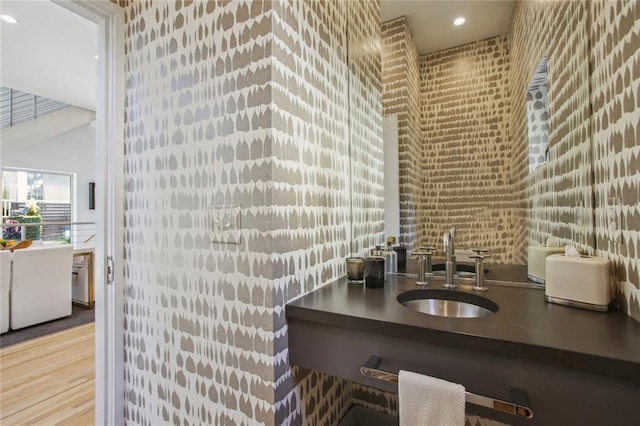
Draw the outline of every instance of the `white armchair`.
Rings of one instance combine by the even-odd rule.
[[[10,284],[11,272],[11,259],[12,253],[8,250],[2,250],[0,253],[0,333],[6,333],[9,329],[10,312],[9,307]]]
[[[72,277],[73,247],[67,244],[51,246],[35,247],[13,251],[13,266],[11,282],[11,315],[10,326],[13,330],[71,315],[72,311]]]

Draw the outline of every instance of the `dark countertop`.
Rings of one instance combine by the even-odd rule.
[[[301,320],[356,330],[375,331],[382,334],[476,351],[482,351],[615,377],[640,383],[640,323],[615,308],[607,313],[594,312],[544,302],[544,290],[520,286],[508,286],[487,280],[488,291],[480,294],[500,306],[496,313],[480,318],[450,318],[434,316],[414,311],[401,305],[396,299],[400,293],[421,288],[415,285],[415,276],[393,276],[379,289],[370,289],[360,285],[347,284],[344,278],[325,286],[286,305],[286,318]],[[457,290],[473,293],[470,284],[459,282]],[[436,277],[428,288],[441,289],[442,279]]]

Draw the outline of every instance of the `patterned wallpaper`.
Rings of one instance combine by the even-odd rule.
[[[382,113],[381,50],[380,5],[378,1],[364,0],[353,0],[346,2],[349,6],[348,44],[349,66],[349,101],[350,113],[349,118],[351,157],[351,206],[353,222],[351,254],[360,256],[369,255],[369,249],[377,244],[384,244],[384,189],[382,129]]]
[[[533,172],[537,167],[545,164],[548,144],[548,108],[547,85],[543,85],[530,89],[526,94],[526,105],[528,136],[528,157],[529,173]]]
[[[382,164],[377,155],[382,153],[379,3],[331,1],[317,2],[165,2],[133,1],[120,4],[126,8],[126,247],[125,377],[127,422],[138,424],[335,424],[351,405],[349,383],[319,373],[290,370],[287,357],[287,334],[283,307],[288,301],[342,276],[352,234],[350,194],[354,188],[360,191],[354,203],[356,247],[361,252],[383,239]],[[240,244],[209,242],[213,205],[239,205],[241,228]],[[346,32],[347,15],[359,21],[358,31]],[[347,61],[347,50],[355,59]]]
[[[511,175],[512,171],[509,131],[509,48],[507,36],[500,36],[459,47],[426,55],[420,57],[421,134],[422,196],[418,216],[420,244],[437,246],[441,254],[443,233],[452,226],[456,227],[456,249],[480,247],[488,249],[492,255],[491,262],[516,263],[519,258],[514,252],[515,214]]]
[[[559,245],[570,244],[576,245],[588,254],[594,254],[592,222],[592,182],[589,120],[588,9],[585,1],[559,2],[528,1],[517,3],[514,8],[511,29],[511,63],[512,71],[510,76],[512,113],[510,117],[513,143],[512,152],[515,188],[518,200],[527,200],[527,205],[520,206],[523,211],[527,211],[526,227],[517,227],[528,231],[529,243],[544,243],[552,236]],[[550,162],[538,168],[532,174],[528,173],[526,114],[524,101],[529,83],[541,59],[545,54],[548,60],[549,140]],[[526,247],[522,247],[517,253],[526,253]],[[528,238],[517,238],[516,241],[526,242]]]
[[[406,186],[401,183],[402,199],[413,199],[420,203],[415,224],[418,244],[441,247],[441,234],[452,225],[457,227],[457,247],[485,246],[493,253],[492,262],[525,263],[528,243],[545,242],[553,236],[559,244],[576,244],[587,253],[593,253],[590,140],[588,132],[588,83],[586,2],[521,2],[515,9],[511,34],[420,57],[421,135],[421,162],[424,166],[415,180],[408,164],[401,164],[401,176],[405,177]],[[554,98],[549,108],[551,133],[549,137],[551,162],[529,174],[525,102],[526,88],[543,54],[551,55],[550,90]],[[411,34],[403,29],[403,18],[385,23],[385,45],[389,47],[383,72],[385,87],[384,102],[385,114],[399,113],[415,91],[410,90],[409,66],[400,67],[404,60],[410,64],[414,54],[401,51]],[[423,186],[421,193],[413,198],[412,185],[415,181]],[[412,210],[401,206],[406,223],[411,223]],[[407,143],[404,152],[413,152]]]
[[[405,17],[382,23],[382,61],[384,65],[382,71],[383,93],[383,116],[398,115],[399,170],[400,192],[400,233],[398,242],[407,246],[407,250],[413,250],[416,239],[418,225],[416,220],[420,194],[420,164],[416,159],[420,158],[420,112],[418,51]]]
[[[277,218],[271,200],[283,195],[271,181],[278,172],[272,157],[274,145],[273,115],[277,113],[273,104],[273,46],[271,2],[187,3],[136,1],[126,7],[126,208],[126,279],[125,352],[126,420],[134,424],[249,424],[253,422],[273,424],[275,400],[274,381],[277,313],[273,282],[283,276],[280,260],[272,254]],[[242,240],[239,245],[210,243],[208,231],[210,224],[209,207],[214,204],[241,205]]]
[[[142,1],[119,2],[126,10],[126,268],[125,369],[127,422],[137,424],[334,424],[355,400],[367,399],[355,385],[317,373],[288,370],[283,304],[344,274],[343,258],[382,241],[381,72],[378,2],[283,2],[156,2]],[[438,143],[469,161],[492,157],[497,162],[482,170],[490,182],[476,191],[492,197],[499,184],[524,192],[526,178],[535,180],[529,203],[537,240],[550,233],[585,245],[590,239],[588,217],[583,227],[576,226],[577,198],[592,207],[586,192],[589,134],[583,123],[585,87],[576,80],[588,79],[588,66],[573,56],[588,54],[584,33],[591,36],[592,88],[598,253],[615,260],[623,308],[639,320],[638,263],[638,104],[638,13],[636,3],[595,1],[588,8],[585,2],[517,3],[511,37],[511,65],[508,59],[508,38],[500,37],[457,50],[460,59],[473,54],[486,59],[477,80],[462,80],[477,91],[483,78],[494,91],[493,96],[508,96],[506,87],[523,88],[544,49],[550,53],[550,78],[558,82],[548,90],[562,101],[551,107],[558,123],[550,136],[553,162],[536,176],[508,178],[508,169],[519,170],[526,161],[526,150],[504,153],[500,147],[510,126],[515,141],[523,141],[523,112],[511,107],[516,90],[505,101],[501,114],[511,119],[476,128],[480,117],[466,123],[472,134],[496,139],[496,144],[479,145],[474,153],[435,131],[424,138],[432,149]],[[467,200],[445,226],[459,225],[459,247],[470,241],[471,230],[457,224],[471,215],[488,228],[472,244],[494,238],[515,242],[524,228],[507,197],[496,200],[508,214],[477,206],[471,194],[453,194]],[[209,242],[210,205],[240,204],[242,232],[240,245]],[[608,243],[603,205],[610,195],[621,199],[622,244]],[[428,131],[438,121],[437,102],[425,96],[421,124]],[[447,69],[439,53],[421,61],[422,91],[431,83],[423,79],[435,68]],[[500,262],[524,260],[524,247],[514,247],[498,253]],[[449,190],[457,185],[433,175],[424,189]],[[420,234],[428,241],[442,234],[434,225]],[[346,14],[354,15],[345,49]],[[488,117],[490,101],[474,108]],[[586,10],[592,14],[591,33],[586,32]],[[441,82],[453,103],[457,91]],[[408,219],[402,231],[410,234],[412,223]],[[552,31],[561,23],[572,31]],[[353,209],[354,229],[347,223]],[[558,195],[541,201],[550,190]],[[499,83],[508,74],[510,85]],[[545,170],[560,171],[551,178]],[[349,190],[355,194],[349,207]],[[446,160],[438,165],[446,172]]]
[[[273,262],[281,276],[274,276],[273,290],[275,346],[274,350],[276,406],[275,424],[336,424],[350,406],[350,394],[347,382],[316,372],[291,371],[288,361],[287,332],[283,306],[289,301],[345,274],[344,259],[349,255],[350,221],[349,197],[350,191],[348,176],[350,165],[349,151],[347,37],[347,3],[336,0],[319,2],[274,2],[274,29],[272,82],[273,86],[273,136],[271,153],[273,164],[271,183],[274,193],[271,204]]]
[[[640,8],[637,1],[614,2],[601,0],[595,0],[589,3],[591,18],[590,32],[591,44],[590,54],[591,66],[591,99],[593,111],[591,123],[595,177],[596,221],[597,255],[610,258],[614,265],[617,298],[619,307],[640,322]],[[614,235],[608,231],[607,213],[610,206],[614,206],[619,218],[621,234],[620,242],[612,242]]]

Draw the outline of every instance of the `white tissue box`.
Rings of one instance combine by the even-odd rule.
[[[541,284],[545,284],[545,261],[548,256],[559,253],[564,253],[565,249],[564,247],[550,246],[531,246],[528,250],[528,279],[534,282]]]
[[[609,260],[604,258],[584,256],[577,257],[555,254],[547,257],[545,263],[546,275],[545,300],[552,303],[557,303],[571,306],[600,311],[607,311],[612,298],[610,279],[611,274]]]

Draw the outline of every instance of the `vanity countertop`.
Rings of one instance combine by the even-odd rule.
[[[545,303],[543,289],[518,286],[508,286],[487,280],[488,291],[480,294],[500,306],[496,313],[480,318],[451,318],[428,315],[405,307],[396,300],[400,293],[421,288],[415,285],[415,276],[391,276],[382,289],[373,289],[347,283],[344,277],[286,305],[286,315],[289,319],[378,333],[407,339],[423,341],[467,350],[480,351],[590,372],[640,383],[640,323],[615,308],[604,313]],[[473,292],[470,284],[462,283],[454,291]],[[442,279],[434,279],[428,288],[441,289]]]

